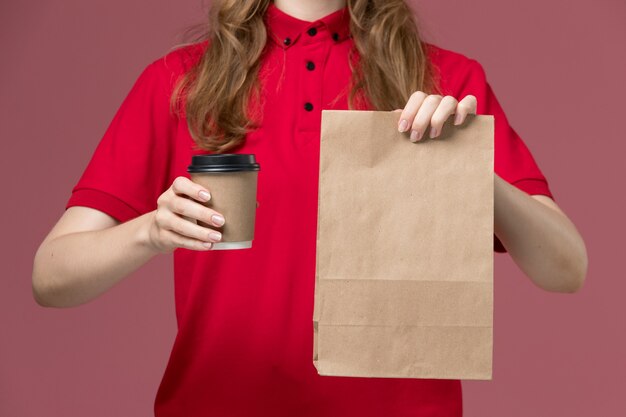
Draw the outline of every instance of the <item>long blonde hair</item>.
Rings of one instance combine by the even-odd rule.
[[[209,13],[209,21],[195,41],[208,41],[208,46],[199,60],[176,84],[171,99],[171,110],[180,115],[180,107],[184,105],[188,127],[198,149],[219,153],[227,152],[242,144],[248,132],[258,128],[259,124],[246,112],[251,96],[261,97],[258,75],[261,60],[268,38],[263,17],[271,0],[213,0]],[[349,62],[352,73],[348,98],[349,109],[359,108],[359,97],[366,96],[374,110],[392,110],[404,107],[411,93],[418,90],[431,94],[440,93],[434,70],[429,62],[425,43],[421,40],[414,16],[404,0],[347,0],[350,17],[350,30],[354,43]],[[358,54],[358,65],[353,65],[353,54]]]

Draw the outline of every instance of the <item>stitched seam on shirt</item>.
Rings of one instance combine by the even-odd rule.
[[[281,73],[280,73],[278,81],[276,85],[276,93],[278,93],[281,87],[283,81],[285,77],[286,61],[286,50],[285,48],[281,48],[283,53],[282,54],[283,59],[282,60]]]
[[[73,190],[73,192],[75,192],[81,190],[87,190],[94,191],[99,193],[104,194],[120,202],[126,206],[139,215],[141,214],[140,211],[135,208],[131,205],[125,201],[114,195],[105,191],[103,191],[99,189],[88,187],[81,187]]]
[[[511,184],[515,184],[519,182],[526,181],[533,181],[546,182],[545,180],[537,178],[524,178],[516,180],[512,182],[511,183]]]

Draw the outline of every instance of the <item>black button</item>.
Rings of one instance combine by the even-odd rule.
[[[307,101],[304,105],[305,110],[307,111],[311,111],[313,110],[313,106],[312,103],[308,102]]]
[[[315,69],[315,65],[312,61],[308,61],[306,65],[306,68],[310,71],[314,70]]]
[[[339,34],[335,32],[335,33],[332,34],[332,38],[334,41],[338,41],[339,39]]]
[[[312,36],[316,35],[317,31],[318,30],[314,27],[310,27],[312,28],[308,29],[307,33],[311,36]]]
[[[285,38],[283,42],[285,45],[289,45],[291,43],[291,39],[288,37],[286,38]]]

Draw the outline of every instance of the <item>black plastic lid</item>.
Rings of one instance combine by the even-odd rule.
[[[254,154],[212,154],[208,155],[196,155],[192,156],[192,161],[186,170],[190,173],[203,172],[222,172],[245,171],[256,171],[260,170],[260,166],[256,162]]]

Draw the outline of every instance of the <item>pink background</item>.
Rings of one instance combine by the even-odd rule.
[[[172,257],[157,257],[97,300],[73,309],[47,309],[37,306],[31,295],[32,260],[37,247],[63,212],[69,194],[119,105],[143,67],[179,42],[184,28],[205,18],[201,1],[130,0],[80,1],[79,0],[0,3],[0,117],[2,198],[2,278],[0,282],[0,416],[151,416],[153,400],[175,336]],[[463,382],[466,416],[623,416],[626,387],[626,332],[624,306],[626,278],[623,267],[626,201],[624,192],[626,136],[618,121],[626,119],[626,48],[620,45],[626,38],[626,5],[623,0],[506,2],[482,0],[462,1],[415,2],[427,39],[480,61],[512,125],[526,142],[549,181],[557,201],[586,238],[590,262],[586,285],[578,294],[551,294],[536,288],[506,255],[496,255],[494,380]]]

